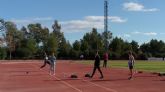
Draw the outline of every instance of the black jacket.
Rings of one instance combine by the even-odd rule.
[[[95,56],[95,61],[94,65],[95,67],[99,67],[100,65],[100,56],[98,55]]]

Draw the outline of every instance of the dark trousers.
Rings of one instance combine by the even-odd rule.
[[[107,65],[107,60],[104,60],[103,64],[103,68],[104,66],[106,69]]]
[[[40,68],[42,68],[46,66],[46,64],[49,64],[50,66],[50,61],[49,60],[45,60],[44,63]]]
[[[94,75],[97,68],[100,73],[102,78],[103,76],[102,72],[99,66],[95,66],[93,69],[93,72],[91,76],[92,78]]]

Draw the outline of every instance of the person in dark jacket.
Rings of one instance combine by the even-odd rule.
[[[100,57],[98,53],[98,52],[97,50],[95,57],[95,59],[93,71],[92,75],[90,77],[91,79],[94,75],[97,68],[98,70],[99,71],[101,75],[100,79],[104,78],[103,77],[102,70],[101,72],[100,65]]]
[[[45,51],[44,56],[45,54],[44,63],[40,68],[42,68],[46,66],[46,64],[49,64],[50,66],[50,60],[49,60],[47,55]]]

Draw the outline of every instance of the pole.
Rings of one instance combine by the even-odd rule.
[[[108,1],[106,0],[104,2],[104,30],[106,34],[105,37],[106,35],[105,40],[105,50],[107,53],[108,49]]]

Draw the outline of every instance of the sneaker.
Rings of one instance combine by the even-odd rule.
[[[92,76],[89,76],[89,78],[92,78]]]
[[[52,76],[52,73],[50,71],[49,75]]]
[[[128,80],[132,80],[132,77],[129,77]]]

